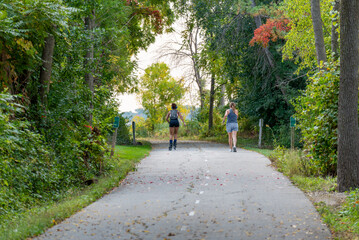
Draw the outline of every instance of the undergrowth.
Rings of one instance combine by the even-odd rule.
[[[50,201],[36,207],[31,208],[19,213],[19,212],[6,215],[0,222],[0,240],[22,239],[43,233],[48,228],[60,222],[71,215],[100,198],[102,196],[118,185],[121,180],[126,176],[128,172],[134,170],[137,163],[150,152],[151,146],[146,142],[143,146],[116,146],[115,158],[111,159],[111,163],[114,167],[112,171],[107,173],[93,184],[87,187],[79,188],[71,188],[66,193],[61,196],[61,200],[57,201]]]

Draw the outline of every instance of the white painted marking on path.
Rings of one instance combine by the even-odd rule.
[[[200,191],[199,194],[203,194],[204,192],[205,191]]]
[[[200,200],[196,200],[195,204],[199,204],[200,202]]]
[[[189,216],[194,216],[195,215],[195,211],[191,211],[189,214]]]

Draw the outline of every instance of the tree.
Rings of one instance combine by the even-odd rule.
[[[198,93],[200,104],[201,110],[204,106],[205,96],[205,81],[202,70],[200,64],[200,55],[203,48],[204,43],[201,35],[203,32],[196,21],[193,17],[189,6],[185,5],[179,12],[180,18],[178,21],[178,25],[184,29],[180,32],[176,32],[182,37],[182,42],[176,41],[176,38],[170,40],[165,43],[161,49],[160,59],[165,57],[170,56],[176,68],[180,68],[183,72],[184,78],[190,80],[191,83],[194,82],[198,89]]]
[[[359,187],[359,141],[358,118],[358,71],[359,59],[358,44],[359,4],[358,0],[341,1],[340,20],[340,27],[341,31],[340,38],[340,74],[339,95],[338,118],[338,187],[341,192]]]
[[[340,0],[335,0],[334,2],[333,11],[333,15],[331,31],[331,49],[334,56],[334,59],[337,60],[339,54],[338,53],[339,49],[339,45],[338,38],[339,40],[338,25],[339,25],[338,22],[340,6]]]
[[[315,68],[318,64],[315,45],[313,42],[315,43],[313,23],[311,15],[311,6],[310,1],[304,0],[284,0],[281,5],[282,5],[281,9],[283,12],[284,17],[289,19],[291,29],[285,37],[286,42],[283,48],[283,58],[286,59],[293,60],[298,65],[300,70]],[[332,0],[321,0],[320,5],[321,15],[320,15],[323,28],[324,39],[325,49],[329,49],[331,42],[331,31],[325,30],[331,28],[333,17],[337,13],[332,11]]]
[[[47,104],[47,96],[49,91],[50,85],[51,75],[52,71],[53,55],[55,44],[55,39],[53,35],[49,34],[50,35],[45,38],[45,42],[42,56],[42,60],[43,64],[40,73],[40,99],[42,103],[42,104],[45,108]]]
[[[320,66],[321,62],[326,62],[326,55],[324,39],[323,30],[323,24],[321,16],[320,4],[320,0],[311,0],[311,13],[313,25],[315,43],[316,53],[318,66]]]
[[[167,112],[167,107],[172,103],[177,102],[181,99],[185,92],[183,85],[183,81],[178,81],[170,76],[169,67],[164,63],[155,63],[145,69],[145,74],[141,78],[141,86],[139,91],[139,95],[141,99],[141,103],[144,108],[147,115],[150,125],[150,129],[153,133],[155,124],[160,123],[164,121],[164,117]]]

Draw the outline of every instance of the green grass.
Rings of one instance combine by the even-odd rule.
[[[323,221],[328,225],[331,230],[333,234],[334,239],[349,239],[347,240],[359,239],[359,191],[357,188],[356,190],[349,192],[348,196],[345,201],[342,205],[338,207],[334,207],[328,206],[323,203],[318,205],[317,208],[322,217]]]
[[[242,148],[245,148],[243,149],[254,151],[259,153],[269,158],[269,157],[273,152],[273,150],[272,149],[268,149],[260,148],[252,147],[242,146]]]
[[[337,179],[333,177],[325,177],[327,178],[319,177],[308,177],[296,175],[294,175],[291,179],[298,187],[304,191],[309,192],[321,191],[332,192],[336,190],[337,184]]]
[[[115,167],[113,171],[100,178],[96,184],[93,184],[83,189],[75,189],[72,193],[65,197],[62,201],[49,203],[47,205],[30,209],[26,212],[12,216],[5,222],[0,223],[0,240],[23,239],[43,233],[46,229],[60,222],[95,201],[118,185],[121,180],[131,171],[135,169],[137,163],[139,163],[141,159],[149,154],[151,147],[149,143],[146,143],[141,146],[116,146],[115,156],[111,162]]]

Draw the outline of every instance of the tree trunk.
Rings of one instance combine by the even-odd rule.
[[[221,87],[221,97],[220,101],[219,106],[222,107],[225,105],[225,93],[226,87],[224,83]]]
[[[317,60],[318,65],[320,66],[320,62],[325,62],[327,61],[324,41],[323,28],[323,23],[321,17],[320,4],[320,0],[311,0],[311,11],[313,27],[315,39],[315,44]]]
[[[93,72],[94,74],[93,68],[94,56],[93,35],[93,31],[95,23],[95,19],[93,11],[92,15],[85,18],[85,28],[87,31],[89,38],[89,42],[90,42],[86,53],[84,66],[85,64],[85,81],[89,88],[91,96],[90,97],[89,113],[88,120],[90,125],[92,125],[93,117],[93,111],[94,89],[94,79]]]
[[[359,57],[358,46],[359,0],[346,0],[341,2],[340,21],[341,36],[340,37],[340,78],[339,95],[338,118],[338,163],[337,168],[338,178],[338,187],[340,192],[346,191],[355,188],[359,188],[359,140],[358,117],[358,71]]]
[[[195,80],[199,89],[200,101],[200,106],[202,110],[204,106],[204,101],[205,97],[203,89],[203,82],[198,64],[197,57],[198,59],[198,42],[199,28],[196,28],[195,36],[193,36],[193,31],[190,32],[188,36],[188,44],[191,56],[191,58],[195,75]]]
[[[331,47],[333,55],[335,60],[338,59],[339,54],[338,52],[339,46],[338,41],[339,37],[338,30],[338,25],[337,25],[339,22],[338,20],[334,20],[333,22],[332,20],[331,37]],[[333,11],[337,13],[336,16],[340,15],[339,14],[340,4],[340,0],[335,0],[333,8]],[[335,25],[336,24],[336,27]]]
[[[214,101],[214,97],[215,91],[214,87],[215,83],[215,76],[212,72],[211,80],[210,93],[210,97],[209,102],[210,100],[209,115],[209,119],[208,126],[209,132],[212,129],[213,125],[213,115]]]
[[[39,93],[41,102],[43,107],[47,107],[47,96],[49,91],[52,69],[53,55],[55,43],[55,39],[54,36],[49,34],[45,39],[45,43],[42,55],[42,67],[40,71],[40,80],[39,78],[40,86]]]

